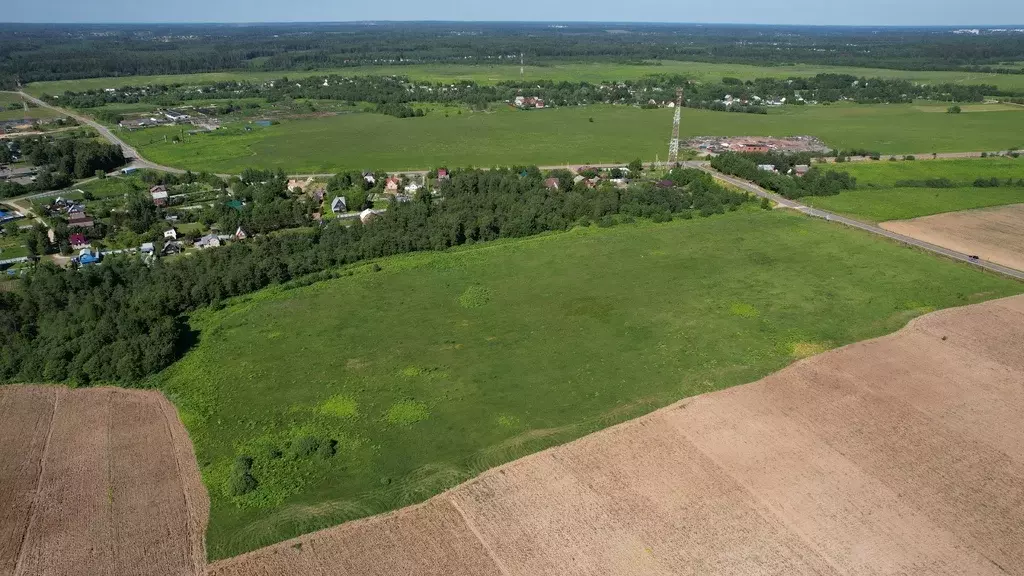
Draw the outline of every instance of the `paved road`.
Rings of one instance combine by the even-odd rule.
[[[40,99],[21,91],[20,95],[27,100],[32,102],[41,107],[47,108],[73,118],[81,123],[89,126],[98,131],[101,136],[113,144],[120,146],[125,157],[132,159],[130,166],[141,168],[146,168],[180,174],[185,172],[184,170],[154,163],[143,158],[136,149],[132,147],[122,140],[108,128],[91,118],[48,103]]]
[[[993,272],[1005,275],[1020,280],[1024,280],[1024,272],[988,261],[971,259],[969,255],[887,230],[877,226],[856,220],[834,213],[814,208],[794,200],[785,198],[762,188],[751,182],[721,173],[713,169],[706,162],[685,162],[686,167],[704,170],[715,178],[761,197],[767,198],[781,206],[799,211],[810,216],[836,222],[888,238],[904,244],[919,248]]]

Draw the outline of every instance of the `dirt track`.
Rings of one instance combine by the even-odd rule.
[[[755,383],[688,399],[644,417],[502,466],[418,506],[332,528],[211,565],[210,576],[263,575],[458,575],[901,574],[1024,575],[1024,325],[1024,295],[924,316],[895,335],[852,345],[805,360]]]
[[[77,390],[47,386],[0,386],[0,433],[3,441],[0,456],[0,575],[102,574],[115,575],[202,575],[205,565],[204,536],[209,505],[190,443],[172,405],[159,392],[105,388]]]
[[[885,222],[880,224],[882,228],[960,252],[976,255],[983,259],[1019,270],[1024,270],[1024,203],[1006,206],[951,212],[907,220]]]

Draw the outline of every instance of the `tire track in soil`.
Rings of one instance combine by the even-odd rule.
[[[19,546],[18,560],[14,572],[15,576],[22,574],[24,560],[27,547],[25,546],[35,520],[41,492],[43,479],[46,471],[46,461],[54,429],[54,419],[58,409],[62,390],[54,388],[54,401],[51,409],[47,435],[40,459],[39,471],[35,493],[29,509],[28,521]]]

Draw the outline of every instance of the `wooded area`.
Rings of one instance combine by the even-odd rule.
[[[365,65],[435,63],[485,64],[516,63],[523,52],[532,64],[557,61],[600,61],[631,62],[667,60],[730,62],[763,65],[802,63],[892,68],[914,70],[964,70],[1022,74],[1020,62],[1024,49],[1022,34],[994,33],[955,36],[949,28],[886,28],[664,24],[615,24],[579,23],[560,29],[545,23],[383,23],[347,23],[255,24],[241,27],[210,24],[86,25],[0,24],[0,88],[33,81],[150,74],[178,74],[226,70],[307,70]]]

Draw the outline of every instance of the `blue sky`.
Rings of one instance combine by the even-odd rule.
[[[748,0],[672,2],[668,0],[558,0],[551,2],[507,2],[455,0],[391,0],[384,2],[344,0],[179,0],[172,2],[155,2],[147,0],[13,0],[6,3],[0,18],[2,22],[283,22],[300,21],[419,20],[489,20],[675,22],[838,25],[1002,25],[1024,24],[1024,2],[1017,0],[850,0],[843,1],[793,0],[782,2]]]

